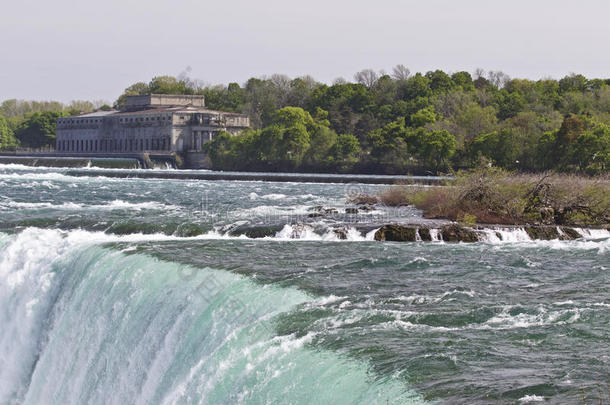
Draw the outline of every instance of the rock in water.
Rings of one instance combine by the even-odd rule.
[[[562,227],[561,229],[564,234],[564,238],[568,239],[578,239],[582,237],[582,235],[574,229],[572,228],[566,227]]]
[[[283,225],[278,224],[276,225],[246,225],[238,227],[230,231],[229,234],[232,236],[237,236],[244,235],[250,238],[257,238],[272,237],[276,235],[283,227]]]
[[[429,228],[419,228],[418,231],[420,237],[422,241],[431,241],[432,239],[431,235],[430,230]]]
[[[456,224],[451,224],[453,225],[448,225],[441,228],[441,234],[444,241],[453,242],[477,242],[479,239],[477,233],[474,231]]]
[[[334,229],[333,231],[339,240],[346,240],[347,238],[347,231],[345,228],[342,228],[338,229]]]
[[[384,225],[374,234],[374,239],[378,241],[396,241],[400,242],[411,241],[411,242],[416,241],[416,237],[417,229],[413,227],[408,227],[397,225]]]
[[[551,240],[560,238],[560,234],[556,227],[542,226],[529,226],[525,227],[525,231],[532,240]]]
[[[554,226],[529,226],[524,229],[532,240],[552,240],[556,239],[563,240],[570,240],[577,239],[582,237],[582,235],[572,228],[566,227],[561,227],[560,230]]]

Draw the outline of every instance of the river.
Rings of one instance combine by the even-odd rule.
[[[117,178],[69,174],[67,169],[1,165],[0,176],[0,404],[372,404],[596,403],[610,400],[610,234],[606,231],[586,232],[586,237],[575,241],[531,241],[516,230],[505,230],[505,237],[472,244],[435,242],[394,243],[373,241],[374,225],[389,221],[424,221],[416,208],[381,208],[347,215],[346,195],[379,190],[384,185],[173,179]],[[239,230],[266,228],[264,237],[252,239]],[[317,216],[321,207],[337,209],[337,214]]]

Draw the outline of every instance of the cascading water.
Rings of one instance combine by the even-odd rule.
[[[314,335],[275,335],[273,318],[313,299],[306,294],[290,288],[262,287],[240,276],[208,268],[198,268],[161,261],[147,255],[104,247],[104,243],[121,239],[78,231],[68,233],[52,230],[28,229],[16,235],[2,235],[0,248],[2,328],[0,335],[0,403],[48,404],[109,403],[123,404],[178,403],[383,403],[387,398],[404,403],[421,403],[420,399],[397,381],[375,380],[368,375],[366,365],[326,352],[320,352],[306,347]]]

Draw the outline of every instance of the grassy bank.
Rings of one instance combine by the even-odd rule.
[[[413,205],[422,210],[426,218],[444,218],[470,225],[477,223],[512,224],[537,224],[582,226],[589,225],[604,226],[610,224],[610,176],[586,177],[548,173],[544,174],[515,174],[496,168],[486,168],[457,173],[455,181],[443,187],[394,186],[384,190],[375,196],[356,196],[356,199],[374,198],[377,202],[388,206]]]

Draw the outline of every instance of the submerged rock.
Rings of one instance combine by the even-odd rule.
[[[374,239],[378,241],[397,241],[401,242],[408,241],[416,241],[417,228],[413,227],[407,227],[399,225],[384,225],[374,234]]]
[[[307,215],[307,216],[311,218],[320,217],[325,215],[329,215],[338,214],[338,210],[336,208],[320,206],[315,206],[311,208],[308,210],[313,211],[315,211],[311,213]]]
[[[479,238],[477,234],[474,230],[467,228],[461,226],[456,224],[451,224],[453,225],[448,225],[441,228],[441,234],[444,241],[451,242],[466,242],[470,243],[479,241]]]
[[[358,208],[348,207],[349,208],[345,208],[345,213],[348,214],[358,214],[359,212]]]

